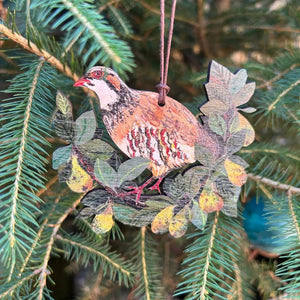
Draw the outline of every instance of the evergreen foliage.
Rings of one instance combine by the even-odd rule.
[[[0,295],[0,299],[60,299],[52,283],[56,271],[51,259],[56,258],[65,259],[76,274],[88,273],[84,288],[76,295],[77,299],[119,297],[125,293],[134,299],[255,299],[255,292],[264,300],[277,296],[286,299],[300,299],[300,177],[299,126],[300,62],[299,37],[300,19],[299,4],[297,0],[283,1],[178,1],[168,81],[171,88],[170,95],[179,100],[185,101],[195,114],[200,112],[195,108],[205,101],[203,86],[207,79],[207,64],[212,58],[234,70],[240,67],[247,69],[251,81],[256,81],[256,91],[251,105],[258,110],[250,119],[256,131],[256,142],[238,153],[249,163],[247,184],[242,191],[242,201],[254,195],[261,196],[266,200],[266,216],[271,227],[278,230],[279,238],[285,241],[277,260],[265,259],[255,260],[246,240],[240,213],[237,218],[226,216],[222,212],[209,214],[207,223],[203,231],[189,224],[187,236],[176,240],[167,234],[155,236],[141,224],[139,229],[132,229],[130,219],[125,225],[116,223],[111,234],[98,234],[94,232],[92,220],[79,218],[85,214],[81,201],[85,195],[72,193],[64,183],[60,183],[50,163],[52,156],[59,156],[53,151],[65,142],[55,134],[51,118],[55,111],[55,95],[59,89],[70,98],[74,115],[97,109],[97,103],[91,94],[75,90],[72,85],[90,66],[105,65],[114,69],[136,89],[152,90],[159,80],[159,1],[63,0],[48,1],[30,0],[0,1],[0,89]],[[122,156],[114,154],[109,158],[116,171],[121,164]],[[110,142],[99,119],[97,137]],[[169,0],[166,17],[169,18]],[[284,226],[277,221],[284,219]]]

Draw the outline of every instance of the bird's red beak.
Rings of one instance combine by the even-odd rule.
[[[90,83],[90,80],[86,79],[88,78],[81,77],[80,79],[75,82],[73,86],[81,86],[85,84],[83,83]]]

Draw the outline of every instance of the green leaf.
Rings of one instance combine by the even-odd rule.
[[[88,111],[84,113],[76,120],[75,133],[75,141],[74,141],[76,145],[81,145],[91,140],[94,135],[95,129],[96,131],[96,120],[93,111]]]
[[[140,175],[149,165],[150,164],[150,160],[142,157],[135,157],[126,161],[119,166],[117,175],[118,177],[117,182],[117,186],[119,186],[126,181],[130,181],[134,179]]]
[[[61,147],[57,149],[53,152],[52,164],[52,168],[54,169],[58,169],[59,166],[65,163],[70,159],[72,150],[72,145],[68,145],[68,146]]]
[[[234,133],[228,138],[227,143],[227,152],[228,154],[232,154],[238,152],[243,146],[245,141],[246,133],[247,130],[246,129],[242,129],[237,132]]]
[[[210,83],[218,84],[220,89],[221,88],[223,87],[228,89],[228,86],[231,78],[233,74],[225,67],[213,60],[212,60],[209,67],[209,83]]]
[[[210,150],[210,149],[207,148],[201,145],[197,144],[195,146],[195,159],[199,161],[202,165],[206,166],[210,166],[212,163],[214,158]]]
[[[136,209],[126,205],[116,204],[113,205],[114,215],[116,219],[117,219],[124,224],[140,227],[145,226],[151,223],[158,211],[151,208]]]
[[[96,161],[94,168],[94,173],[98,181],[105,186],[109,187],[114,189],[116,186],[117,177],[117,173],[108,163],[97,158]]]
[[[234,115],[232,115],[229,121],[229,129],[230,133],[234,133],[240,130],[240,121],[238,113],[234,113]]]
[[[69,142],[72,142],[74,137],[74,124],[73,120],[72,107],[71,103],[63,93],[59,91],[57,91],[56,100],[57,109],[53,117],[53,121],[56,133],[59,136],[63,139]]]
[[[245,86],[247,78],[247,71],[244,69],[240,69],[236,74],[232,74],[229,83],[229,87],[228,87],[231,94],[235,94],[237,93]]]
[[[232,101],[236,107],[244,104],[248,102],[252,96],[255,90],[255,82],[254,82],[246,84],[241,90],[240,90],[235,94]]]
[[[191,212],[191,221],[193,224],[195,226],[201,230],[203,230],[206,224],[208,214],[199,208],[199,203],[195,201],[193,201],[193,204]]]
[[[96,214],[100,214],[104,212],[111,198],[111,193],[103,189],[94,189],[85,195],[81,202],[84,206],[80,211],[77,217],[81,218],[86,219]]]
[[[252,113],[256,111],[258,109],[256,109],[252,107],[249,107],[245,108],[238,108],[238,111],[241,111],[247,113]]]
[[[75,125],[73,121],[73,116],[68,114],[64,115],[59,109],[55,113],[53,118],[53,122],[56,134],[64,140],[70,143],[73,142],[74,136],[74,129]]]
[[[99,139],[94,139],[78,146],[79,151],[85,156],[92,160],[91,161],[95,162],[97,158],[104,161],[110,159],[114,152],[114,149],[107,143]]]
[[[223,200],[223,208],[220,210],[225,214],[232,217],[236,217],[237,215],[237,204],[239,197],[241,189],[241,188],[242,187],[233,185],[226,176],[219,176],[214,182],[218,193],[221,197]]]
[[[246,161],[239,156],[235,155],[231,155],[233,156],[229,156],[228,159],[229,159],[233,162],[243,167],[244,169],[248,167],[249,165]]]
[[[167,196],[163,195],[153,195],[155,196],[151,196],[150,200],[147,200],[145,203],[147,206],[153,208],[151,209],[156,209],[160,210],[166,208],[166,207],[174,204],[174,200],[173,200]]]
[[[185,191],[189,198],[192,199],[194,198],[199,191],[202,185],[201,180],[202,177],[204,172],[202,168],[196,167],[190,169],[185,172],[182,179],[183,179],[185,186]]]
[[[84,198],[82,199],[81,203],[85,205],[86,206],[90,207],[94,210],[94,214],[96,213],[98,214],[102,212],[102,208],[101,207],[107,203],[110,198],[111,194],[107,191],[103,189],[94,189],[86,194]],[[100,210],[97,209],[100,208]]]
[[[227,105],[221,101],[214,101],[217,100],[212,97],[214,96],[210,96],[208,95],[209,100],[199,107],[199,110],[205,115],[209,117],[210,116],[213,114],[224,115],[228,109]]]
[[[227,125],[223,117],[219,115],[214,114],[209,117],[209,126],[211,130],[221,136],[224,136],[226,132],[227,126]]]
[[[205,84],[205,88],[207,93],[207,95],[210,100],[210,101],[214,102],[217,109],[217,112],[215,113],[218,113],[218,106],[220,103],[220,105],[224,104],[227,105],[230,103],[231,99],[231,95],[228,90],[218,83],[210,82],[209,82]],[[219,109],[223,109],[223,107],[222,105]]]
[[[183,178],[181,174],[178,174],[175,178],[175,179],[166,178],[163,183],[163,189],[165,192],[172,200],[177,201],[184,196],[186,191],[185,188],[185,184]]]
[[[61,91],[57,91],[56,100],[56,104],[59,110],[65,115],[69,117],[70,116],[72,116],[72,105],[70,101],[67,98]]]

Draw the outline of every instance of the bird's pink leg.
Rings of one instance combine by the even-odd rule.
[[[153,177],[149,178],[151,179],[145,180],[147,181],[140,186],[135,187],[133,186],[129,186],[132,190],[127,193],[128,194],[136,194],[136,203],[138,203],[140,199],[143,189],[149,185],[153,180]],[[161,193],[160,188],[159,186],[164,177],[162,177],[164,176],[160,177],[154,185],[149,188],[149,190],[156,190],[160,193]]]
[[[152,176],[150,179],[146,180],[147,181],[140,186],[134,187],[136,186],[129,186],[127,187],[133,189],[126,194],[136,194],[136,203],[138,203],[140,199],[143,189],[152,182],[153,178]]]
[[[162,176],[156,181],[157,182],[148,189],[151,190],[156,190],[160,193],[161,193],[160,188],[160,184],[162,181],[164,177]]]

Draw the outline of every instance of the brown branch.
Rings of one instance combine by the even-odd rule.
[[[270,31],[279,32],[297,33],[299,34],[300,33],[300,29],[288,27],[284,27],[268,26],[259,26],[253,25],[251,26],[247,25],[243,25],[240,27],[247,29],[254,29]],[[237,26],[236,24],[235,26]]]
[[[204,1],[202,0],[198,0],[197,6],[198,20],[199,25],[198,30],[199,41],[201,50],[203,53],[205,57],[209,59],[211,57],[209,49],[208,42],[206,36],[206,26],[204,20]]]
[[[42,57],[53,66],[59,70],[59,71],[75,81],[77,81],[79,78],[76,74],[72,73],[71,69],[67,66],[65,66],[57,59],[49,53],[46,51],[38,48],[34,43],[30,42],[25,38],[19,34],[15,32],[14,32],[3,24],[0,24],[0,32],[4,35],[18,44],[26,50],[35,54],[40,57]]]
[[[259,183],[262,183],[277,189],[288,191],[293,194],[300,194],[300,188],[293,186],[285,184],[279,183],[281,182],[276,181],[257,175],[250,173],[247,174],[249,179]]]
[[[134,1],[139,3],[143,6],[149,11],[157,15],[160,15],[160,10],[153,8],[151,5],[144,1],[140,0],[136,0]],[[176,21],[180,21],[181,22],[186,23],[195,27],[198,28],[199,26],[198,22],[196,22],[192,20],[184,18],[180,16],[176,16],[175,19]],[[169,18],[170,16],[171,15],[166,13],[165,16]]]
[[[13,67],[17,67],[17,64],[9,57],[3,52],[0,52],[0,57],[2,57],[5,61],[13,66]],[[7,71],[9,75],[10,73],[8,72],[16,72],[13,70],[8,70],[9,71]],[[2,42],[4,42],[4,40],[2,41],[0,41],[0,47],[2,46]]]
[[[40,197],[45,191],[49,190],[50,187],[58,181],[58,175],[55,175],[52,179],[48,181],[44,188],[40,189],[36,194],[37,197]]]
[[[108,7],[114,5],[112,4],[117,4],[121,1],[119,0],[112,0],[103,5],[99,7],[98,12],[99,14],[103,11]]]

